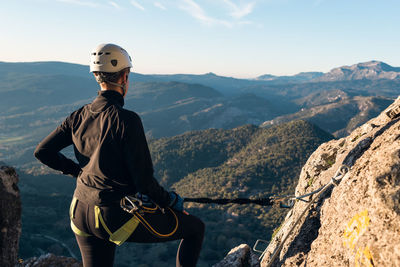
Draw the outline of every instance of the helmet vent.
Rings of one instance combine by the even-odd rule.
[[[114,67],[117,66],[118,61],[114,59],[110,61],[112,62],[111,63]]]
[[[91,54],[95,56],[96,54],[96,52],[94,52]]]
[[[99,56],[103,54],[103,52],[99,52],[98,54]]]
[[[110,52],[105,52],[105,55],[110,55]]]

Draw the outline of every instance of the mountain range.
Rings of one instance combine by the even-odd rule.
[[[346,136],[357,127],[370,118],[376,116],[385,108],[392,103],[392,100],[384,97],[360,96],[350,96],[342,90],[331,91],[332,98],[336,100],[329,103],[323,103],[316,105],[307,104],[308,108],[303,108],[299,111],[291,114],[276,117],[272,120],[266,121],[260,125],[263,127],[267,127],[289,121],[303,119],[318,125],[322,128],[338,137],[342,137]],[[318,101],[318,98],[315,98],[310,101]]]
[[[304,82],[311,81],[324,75],[324,73],[320,72],[302,72],[295,75],[289,76],[277,76],[268,74],[262,75],[257,77],[256,80],[270,81],[281,82],[290,82]]]
[[[354,80],[369,79],[367,80],[388,79],[392,80],[400,78],[400,67],[393,67],[383,62],[377,61],[371,61],[363,63],[356,64],[349,66],[345,66],[332,69],[331,71],[321,76],[314,79],[314,81],[333,81]]]
[[[352,66],[344,66],[338,67],[333,69],[327,73],[319,72],[302,72],[298,74],[291,76],[276,76],[268,74],[262,75],[256,78],[256,80],[297,83],[300,82],[310,82],[333,81],[341,81],[360,80],[364,79],[371,80],[384,79],[388,79],[392,80],[400,78],[400,67],[393,67],[385,63],[380,61],[373,60],[366,62],[350,65]]]
[[[375,72],[380,74],[395,73],[399,69],[380,62],[371,61],[337,69],[350,69],[353,73],[347,81],[339,77],[337,81],[314,81],[337,72],[335,69],[326,74],[316,73],[302,73],[293,78],[286,76],[275,79],[239,79],[218,76],[212,73],[201,75],[145,75],[134,72],[124,106],[139,113],[143,120],[148,138],[157,138],[181,134],[188,131],[215,128],[229,129],[246,124],[262,125],[266,127],[295,119],[306,119],[338,137],[344,136],[352,130],[376,114],[400,93],[400,79],[374,79],[368,73]],[[87,66],[57,62],[11,63],[0,62],[0,159],[25,170],[38,166],[36,161],[32,158],[32,152],[36,144],[62,121],[69,113],[83,105],[92,101],[96,94],[98,86],[89,72]],[[358,79],[363,72],[368,74],[363,79]]]

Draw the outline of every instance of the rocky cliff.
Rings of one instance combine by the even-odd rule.
[[[377,117],[355,130],[347,137],[322,144],[310,157],[302,169],[295,195],[300,196],[315,191],[328,184],[326,191],[317,193],[302,199],[310,202],[296,200],[293,207],[290,211],[266,250],[260,266],[400,266],[400,120],[399,116],[400,108],[400,96],[396,101]],[[348,165],[348,172],[331,180],[343,165]]]
[[[83,265],[75,259],[51,254],[42,255],[41,257],[36,257],[25,260],[18,259],[18,254],[19,240],[21,233],[21,200],[18,185],[19,178],[14,168],[7,166],[2,162],[0,162],[0,230],[0,267],[45,267],[49,266],[66,267],[79,267]]]
[[[14,266],[17,260],[19,239],[21,232],[21,204],[19,190],[17,185],[18,181],[18,176],[13,168],[1,165],[0,163],[0,230],[1,228],[0,237],[0,266],[5,267]]]

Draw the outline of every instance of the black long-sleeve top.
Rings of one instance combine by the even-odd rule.
[[[170,199],[168,192],[161,187],[153,175],[153,167],[151,158],[140,117],[134,112],[123,109],[124,99],[118,92],[106,90],[108,91],[100,91],[98,97],[92,102],[75,111],[59,126],[38,145],[34,154],[41,162],[54,169],[78,178],[74,196],[82,201],[99,205],[106,205],[118,202],[123,196],[140,192],[149,196],[162,207],[168,206]],[[64,156],[60,151],[69,145],[73,145],[78,164]]]

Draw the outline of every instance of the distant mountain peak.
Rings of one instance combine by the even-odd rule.
[[[371,61],[365,62],[360,63],[349,66],[343,66],[338,68],[348,68],[353,70],[360,69],[369,69],[374,70],[379,72],[386,71],[386,72],[391,71],[396,71],[396,72],[400,71],[400,68],[397,68],[393,67],[386,63],[380,61],[372,60]]]
[[[217,76],[215,73],[211,72],[207,73],[204,75],[211,76]]]
[[[289,76],[277,76],[269,74],[265,74],[257,77],[256,80],[263,81],[271,81],[277,83],[321,82],[328,81],[340,81],[359,80],[366,79],[370,80],[385,79],[393,80],[396,79],[400,79],[400,67],[394,67],[384,62],[375,60],[370,60],[372,61],[363,62],[347,66],[347,65],[335,68],[327,73],[317,72],[301,72],[295,75]]]
[[[400,79],[400,67],[393,67],[386,63],[380,61],[372,60],[371,61],[365,62],[360,63],[348,66],[343,66],[333,69],[329,72],[318,78],[314,79],[314,81],[334,81],[355,80],[359,80],[366,79],[370,80],[385,79],[389,79],[393,80],[396,79]]]

